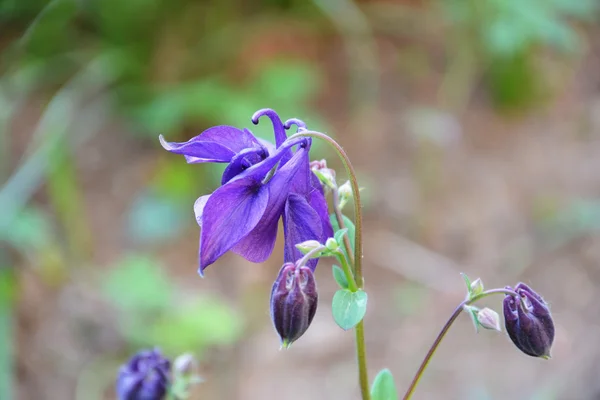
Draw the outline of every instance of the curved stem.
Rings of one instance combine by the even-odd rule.
[[[311,259],[313,255],[322,251],[327,248],[324,246],[320,246],[318,247],[313,249],[308,252],[300,259],[295,263],[297,267],[299,267],[303,266]]]
[[[300,137],[312,137],[321,139],[325,141],[335,149],[341,160],[348,175],[351,184],[354,197],[355,227],[355,241],[354,258],[355,276],[358,287],[362,288],[364,284],[363,280],[362,269],[362,207],[356,174],[347,155],[343,149],[337,142],[327,135],[323,133],[314,131],[302,131],[288,137],[288,141]]]
[[[342,265],[342,268],[348,282],[348,288],[353,292],[357,292],[358,288],[355,281],[349,264],[347,260],[346,256],[343,251],[338,250],[336,253],[338,259]]]
[[[441,330],[429,350],[416,373],[412,381],[403,398],[403,400],[409,400],[413,394],[417,385],[419,382],[423,374],[439,345],[454,322],[463,310],[464,307],[473,303],[481,299],[494,294],[506,294],[514,296],[518,296],[517,292],[507,289],[492,289],[474,296],[461,302]]]
[[[334,206],[334,211],[338,225],[340,229],[345,229],[345,223],[344,223],[342,211],[339,206],[339,193],[337,185],[332,191],[332,199]],[[354,266],[354,256],[349,238],[349,237],[346,233],[343,237],[344,244],[349,261],[350,265]]]
[[[311,137],[321,139],[325,141],[335,149],[343,164],[350,181],[354,197],[355,229],[355,238],[354,259],[352,263],[354,267],[354,278],[358,289],[363,288],[364,282],[362,271],[362,207],[356,174],[350,162],[349,158],[341,146],[333,139],[324,133],[313,131],[302,131],[288,137],[288,141],[300,137]],[[355,327],[356,346],[359,374],[359,381],[363,400],[370,400],[370,395],[368,373],[366,359],[366,348],[364,336],[364,325],[362,320]],[[343,218],[341,222],[340,229],[343,225]],[[335,203],[334,208],[339,207]]]

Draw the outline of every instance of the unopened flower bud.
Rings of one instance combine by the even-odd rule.
[[[333,251],[335,251],[339,249],[339,244],[336,240],[335,238],[328,238],[325,244],[325,246],[328,250]]]
[[[339,208],[343,210],[344,207],[353,196],[353,193],[350,181],[346,181],[345,183],[340,186],[339,186],[338,190],[339,198]]]
[[[550,358],[550,351],[554,338],[555,330],[553,320],[547,304],[541,297],[529,287],[523,283],[518,283],[514,289],[508,288],[515,291],[519,296],[506,295],[503,304],[505,322],[505,326],[510,338],[517,347],[524,353],[534,357]]]
[[[116,387],[117,396],[118,400],[163,400],[170,384],[170,361],[162,356],[161,352],[158,349],[141,351],[135,355],[125,364],[120,368],[117,380]]]
[[[484,290],[484,286],[482,280],[478,277],[475,281],[471,282],[470,289],[471,296],[475,296],[481,294]]]
[[[316,312],[318,297],[316,283],[311,269],[305,266],[298,267],[292,263],[285,263],[281,269],[272,289],[270,304],[271,317],[275,328],[280,337],[282,347],[288,347],[305,333],[313,319]]]
[[[296,247],[301,253],[306,254],[310,252],[319,248],[323,248],[324,250],[324,247],[319,241],[315,240],[307,240],[307,241],[297,244],[296,243]],[[318,256],[318,254],[315,255]]]
[[[310,163],[310,167],[317,177],[322,184],[326,187],[333,190],[336,186],[336,175],[335,170],[328,168],[327,164],[325,159],[318,161],[313,161]]]
[[[176,358],[173,363],[173,370],[176,375],[185,376],[190,375],[195,373],[198,367],[197,361],[193,355],[189,353],[184,353]]]
[[[491,309],[486,307],[482,309],[477,312],[477,320],[480,326],[484,328],[492,330],[501,331],[500,323],[500,319],[498,313]]]

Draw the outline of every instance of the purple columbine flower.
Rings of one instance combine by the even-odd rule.
[[[285,132],[292,125],[297,125],[299,130],[305,129],[305,123],[294,118],[283,124],[274,110],[264,109],[255,113],[251,119],[256,125],[263,114],[270,119],[274,127],[275,145],[256,138],[249,130],[226,126],[213,127],[184,143],[167,142],[160,136],[161,145],[168,151],[185,156],[188,163],[220,162],[229,164],[223,174],[220,187],[211,194],[199,198],[194,205],[196,219],[201,228],[199,259],[199,272],[202,277],[204,269],[230,250],[253,262],[264,262],[271,254],[275,243],[279,219],[283,217],[285,244],[284,258],[286,262],[293,262],[302,256],[294,244],[313,239],[323,242],[333,234],[328,216],[327,205],[321,185],[309,166],[310,138],[288,139]],[[308,266],[314,270],[317,260],[310,260]]]
[[[160,400],[164,399],[168,388],[170,384],[170,361],[162,356],[161,352],[158,349],[141,351],[135,355],[125,364],[120,368],[116,385],[116,391],[118,400]]]

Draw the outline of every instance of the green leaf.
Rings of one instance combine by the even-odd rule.
[[[341,247],[343,244],[343,238],[346,233],[347,233],[348,229],[346,228],[342,229],[341,229],[335,232],[334,237],[334,238],[336,241]]]
[[[460,274],[463,279],[465,282],[469,296],[471,293],[471,281],[469,277],[464,273],[461,272]]]
[[[374,381],[371,388],[371,396],[372,400],[396,400],[398,397],[397,389],[395,385],[392,373],[389,369],[384,369],[379,372]]]
[[[333,276],[335,280],[342,289],[348,289],[349,285],[344,272],[339,266],[333,264],[332,268]]]
[[[343,215],[343,220],[350,242],[353,252],[355,247],[355,226],[353,222],[347,216]],[[334,232],[340,231],[340,228],[336,218],[335,214],[331,214],[330,219]],[[340,245],[349,260],[347,253],[346,252],[345,245],[344,246],[343,241],[339,241]]]
[[[336,292],[332,301],[332,311],[335,322],[344,330],[348,330],[352,328],[362,320],[366,312],[367,302],[367,293],[360,289],[356,292],[352,292],[347,289],[341,289]]]
[[[470,315],[472,322],[476,332],[477,334],[479,331],[479,327],[480,325],[477,314],[479,310],[477,307],[471,306],[466,306],[462,309]]]

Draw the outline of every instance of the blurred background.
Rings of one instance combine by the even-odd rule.
[[[462,316],[439,349],[414,399],[500,399],[555,400],[600,399],[600,310],[596,300],[600,282],[600,3],[595,0],[218,0],[1,0],[0,13],[0,399],[47,400],[112,400],[117,367],[139,349],[156,345],[171,357],[190,350],[198,357],[204,382],[195,388],[193,399],[358,399],[353,334],[338,329],[331,316],[330,301],[336,287],[331,275],[331,260],[322,260],[317,271],[321,305],[306,336],[282,352],[268,314],[270,288],[283,259],[281,239],[268,263],[252,264],[231,253],[209,268],[203,280],[196,273],[199,232],[191,208],[196,198],[217,188],[222,168],[212,165],[190,165],[159,147],[158,135],[182,142],[217,123],[246,127],[268,139],[270,123],[252,127],[250,117],[258,108],[273,107],[284,119],[297,117],[340,140],[358,170],[365,200],[365,273],[369,302],[366,330],[371,380],[383,366],[392,369],[399,390],[403,392],[431,342],[464,293],[461,271],[493,288],[526,281],[550,301],[558,330],[551,362],[527,357],[515,348],[504,333],[474,332],[468,317]],[[344,177],[340,162],[320,143],[312,157],[324,158]],[[500,311],[501,297],[485,303]]]

